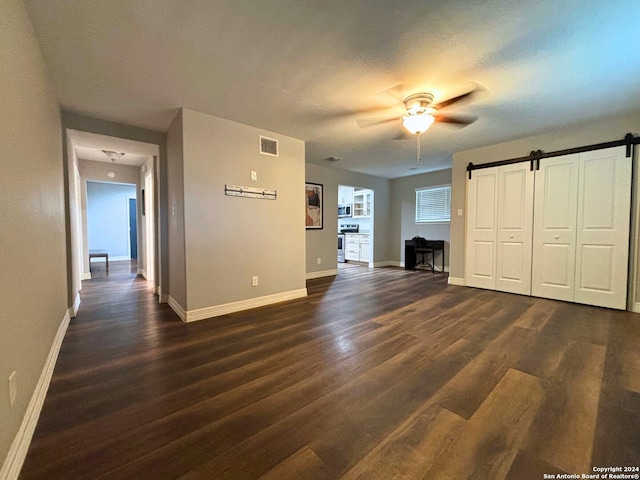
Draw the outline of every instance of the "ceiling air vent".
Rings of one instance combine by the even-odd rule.
[[[278,140],[260,136],[260,153],[266,155],[275,156],[275,157],[279,156],[278,153]]]

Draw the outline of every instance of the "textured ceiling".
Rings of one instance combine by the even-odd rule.
[[[252,0],[208,1],[184,0],[26,0],[57,97],[65,109],[100,118],[165,132],[180,106],[306,140],[308,162],[322,163],[329,155],[343,158],[335,167],[391,178],[448,167],[454,152],[539,133],[564,125],[625,111],[640,110],[640,3],[636,0],[589,0],[449,1],[417,0],[266,1]],[[410,170],[416,163],[416,140],[392,140],[401,127],[400,121],[362,129],[358,124],[403,114],[399,99],[422,90],[434,93],[437,102],[477,87],[482,91],[469,102],[460,102],[446,112],[477,116],[475,124],[462,129],[436,124],[422,136],[422,158],[419,170]],[[389,107],[375,115],[357,113],[372,107]]]

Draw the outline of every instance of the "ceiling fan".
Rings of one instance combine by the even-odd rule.
[[[358,125],[363,128],[395,122],[400,119],[405,127],[410,133],[415,134],[423,133],[435,122],[445,123],[463,127],[471,124],[476,120],[474,117],[454,115],[447,115],[440,113],[440,111],[464,99],[468,99],[476,93],[476,89],[443,101],[433,105],[434,95],[427,92],[423,92],[410,95],[403,100],[407,114],[401,117],[396,116],[378,121],[370,122],[357,121]]]
[[[368,123],[357,122],[360,127],[363,128],[395,122],[401,119],[402,123],[406,130],[412,134],[416,135],[417,141],[417,152],[416,167],[419,163],[420,159],[420,135],[426,131],[433,123],[437,122],[450,124],[461,127],[467,126],[473,123],[477,118],[466,116],[440,114],[440,111],[462,100],[467,99],[476,93],[477,89],[470,91],[443,101],[433,105],[434,95],[427,92],[423,92],[410,95],[403,100],[407,113],[399,118],[396,116],[382,120]],[[397,139],[407,138],[406,132],[402,132],[394,138]]]

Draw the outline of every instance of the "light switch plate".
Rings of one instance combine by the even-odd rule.
[[[250,172],[251,176],[251,181],[256,181],[258,180],[257,173],[256,171],[252,171]]]

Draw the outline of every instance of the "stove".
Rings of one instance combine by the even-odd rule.
[[[340,233],[358,233],[359,231],[359,224],[344,224],[340,225]]]

